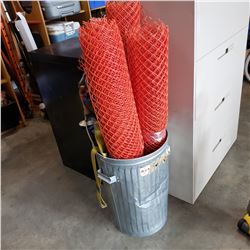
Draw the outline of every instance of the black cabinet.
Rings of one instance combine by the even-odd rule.
[[[36,78],[43,101],[46,105],[46,109],[57,143],[64,165],[92,178],[94,177],[91,164],[90,152],[91,150],[91,144],[86,133],[85,128],[80,127],[79,122],[84,118],[82,105],[78,93],[78,83],[83,73],[78,69],[78,60],[80,56],[80,51],[78,39],[71,39],[66,41],[48,46],[37,50],[30,53],[33,66],[33,72]]]

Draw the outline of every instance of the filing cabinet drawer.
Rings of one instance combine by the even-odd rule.
[[[196,131],[194,144],[195,146],[194,160],[195,178],[194,182],[195,192],[195,198],[197,198],[199,194],[207,183],[225,156],[231,146],[233,142],[236,137],[238,124],[234,123],[239,119],[235,114],[234,108],[235,109],[239,108],[234,105],[236,100],[233,94],[233,89],[224,102],[214,114],[211,114],[204,119],[195,122],[195,131]]]
[[[196,24],[196,60],[198,60],[205,55],[217,47],[242,29],[247,26],[249,18],[249,5],[247,1],[221,2],[203,0],[195,2]]]
[[[213,134],[211,130],[205,137],[200,137],[196,146],[200,148],[197,153],[197,157],[194,162],[194,172],[195,170],[194,179],[194,200],[197,198],[212,176],[226,155],[234,141],[237,135],[232,135],[229,131],[225,130],[222,134]]]
[[[241,85],[243,77],[244,52],[247,30],[245,29],[219,47],[214,51],[205,57],[200,61],[196,63],[195,97],[195,120],[203,119],[207,116],[214,112],[223,104],[230,94],[230,91],[234,86],[237,90],[237,87],[241,89]]]

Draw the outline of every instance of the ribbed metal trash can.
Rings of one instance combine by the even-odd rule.
[[[167,220],[168,189],[169,175],[169,160],[170,148],[167,140],[158,150],[148,155],[139,158],[127,160],[120,160],[108,158],[97,153],[97,160],[99,168],[98,174],[99,178],[105,181],[109,185],[106,189],[108,193],[107,199],[108,203],[112,207],[117,227],[122,232],[132,236],[143,237],[151,235],[160,230],[165,224]]]

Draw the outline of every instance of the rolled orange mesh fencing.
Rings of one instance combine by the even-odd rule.
[[[169,31],[167,26],[159,20],[154,20],[147,18],[141,22],[141,26],[137,26],[130,30],[127,36],[126,46],[128,63],[137,109],[144,141],[146,154],[157,149],[165,142],[166,136],[166,131],[168,115],[168,49]]]
[[[118,27],[114,21],[109,21],[105,18],[100,19],[93,19],[89,22],[87,22],[80,28],[79,39],[82,50],[82,59],[80,63],[82,69],[86,74],[90,96],[106,146],[111,157],[119,159],[128,159],[142,156],[144,148],[143,140],[136,108],[124,50],[123,44]]]
[[[123,41],[124,43],[126,34],[130,28],[134,26],[138,26],[140,24],[141,14],[141,10],[142,8],[139,0],[135,1],[107,1],[106,6],[106,10],[107,18],[110,20],[115,20],[120,30]]]

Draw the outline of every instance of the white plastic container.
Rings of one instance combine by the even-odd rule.
[[[50,24],[46,25],[50,39],[52,43],[60,42],[74,37],[78,37],[78,31],[80,27],[80,24],[77,22],[72,22],[74,21],[69,22],[65,21],[57,21],[59,22],[54,22]]]

